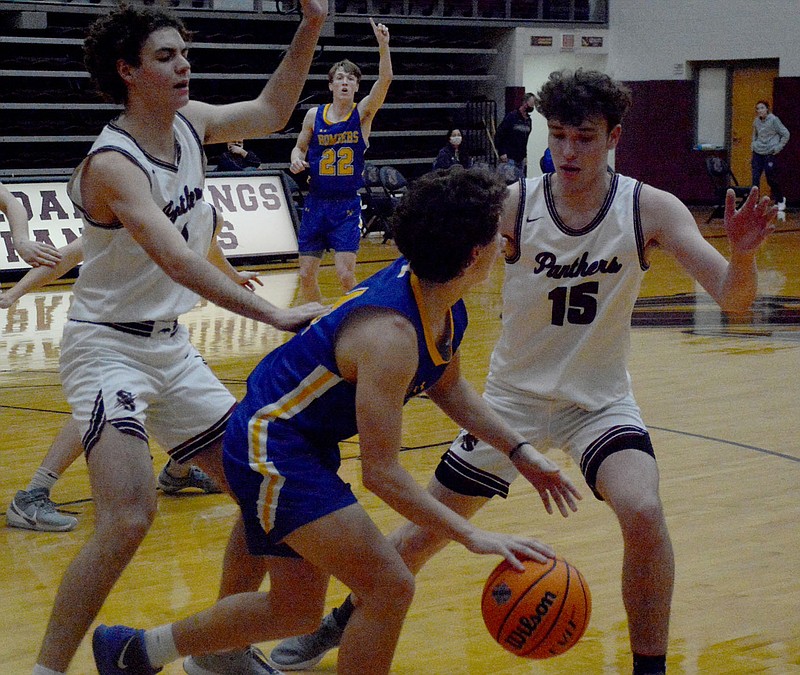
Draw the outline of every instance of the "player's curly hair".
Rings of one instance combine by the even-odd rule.
[[[552,120],[568,126],[579,126],[588,119],[599,116],[606,119],[609,131],[620,123],[630,107],[632,101],[630,92],[627,87],[601,72],[590,70],[578,69],[574,71],[564,70],[552,72],[547,81],[538,92],[536,108],[547,120]]]
[[[489,170],[484,168],[465,169],[457,165],[450,169],[431,172],[414,181],[392,215],[391,226],[398,249],[408,260],[413,271],[422,280],[443,283],[458,277],[471,261],[474,247],[489,245],[497,234],[503,202],[507,192],[506,184]]]
[[[99,93],[107,100],[117,103],[127,104],[128,89],[125,83],[117,72],[117,61],[121,59],[130,65],[137,66],[141,65],[141,50],[148,38],[154,31],[164,28],[175,28],[184,40],[188,41],[191,35],[180,19],[159,8],[143,7],[134,7],[123,4],[118,8],[99,18],[91,26],[83,47],[84,63]]]

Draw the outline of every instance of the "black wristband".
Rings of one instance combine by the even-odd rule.
[[[508,454],[509,460],[513,460],[515,456],[523,446],[528,445],[532,447],[532,444],[526,441],[522,441],[513,448],[511,450]]]

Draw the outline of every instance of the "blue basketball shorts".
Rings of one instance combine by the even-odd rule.
[[[242,414],[240,406],[233,414],[224,437],[223,463],[227,480],[239,503],[243,517],[248,548],[252,555],[299,556],[282,541],[291,532],[324,516],[358,502],[349,484],[344,482],[337,474],[341,461],[337,443],[324,448],[314,444],[286,424],[263,416]]]
[[[305,200],[302,219],[298,234],[298,250],[301,255],[320,257],[326,249],[331,249],[338,252],[357,252],[360,246],[361,232],[361,200],[359,196],[343,199],[322,197],[309,194]]]

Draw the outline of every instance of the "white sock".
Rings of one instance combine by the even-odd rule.
[[[159,668],[177,659],[181,656],[176,648],[172,632],[172,624],[167,624],[156,628],[145,631],[144,638],[145,649],[151,664],[154,668]]]
[[[38,664],[36,664],[33,669],[32,675],[65,675],[64,673],[50,669]]]
[[[39,488],[45,488],[49,494],[52,488],[60,477],[60,475],[43,467],[39,466],[34,474],[27,488],[27,491]]]

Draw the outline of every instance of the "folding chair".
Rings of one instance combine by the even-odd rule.
[[[364,169],[364,186],[362,192],[362,199],[365,207],[362,213],[362,224],[361,229],[362,237],[366,237],[371,232],[384,232],[384,242],[388,238],[385,234],[389,228],[388,219],[392,212],[393,206],[391,199],[387,194],[381,182],[379,169],[374,163],[366,162]]]
[[[380,181],[384,190],[386,196],[390,201],[392,213],[408,187],[408,183],[405,177],[395,168],[391,166],[382,166],[379,172]],[[387,229],[384,230],[384,236],[383,243],[386,243],[392,236],[391,228],[387,223]]]
[[[728,189],[734,189],[737,209],[749,194],[751,189],[749,186],[741,186],[726,161],[717,156],[708,156],[706,160],[706,170],[712,182],[715,204],[711,213],[706,221],[707,224],[716,217],[724,217],[726,194]]]

